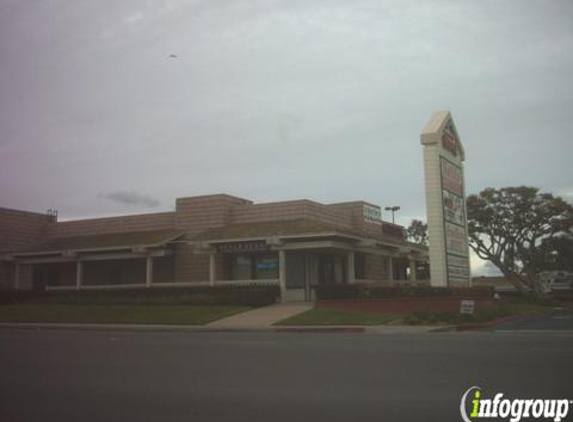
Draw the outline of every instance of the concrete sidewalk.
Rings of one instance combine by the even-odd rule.
[[[212,322],[206,325],[207,328],[216,329],[256,329],[269,328],[275,323],[312,309],[315,305],[311,302],[287,302],[285,303],[278,303],[238,314]]]

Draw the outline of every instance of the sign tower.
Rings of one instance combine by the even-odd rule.
[[[431,286],[470,287],[470,272],[469,253],[464,170],[465,153],[450,112],[446,111],[438,111],[431,118],[421,133],[421,142],[424,147],[424,168],[430,263]]]

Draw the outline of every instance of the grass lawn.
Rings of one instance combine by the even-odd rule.
[[[400,318],[394,315],[367,313],[362,312],[341,310],[319,308],[315,308],[290,318],[280,321],[274,325],[381,325]]]
[[[475,315],[464,315],[454,312],[432,312],[416,311],[404,318],[404,323],[412,325],[440,324],[481,323],[512,316],[520,316],[535,315],[550,312],[552,307],[545,305],[523,301],[512,301],[508,302],[501,302],[490,308],[485,308],[476,311]]]
[[[242,306],[223,306],[217,305],[209,306],[189,305],[185,306],[177,305],[90,305],[46,304],[27,304],[0,305],[0,322],[34,322],[57,323],[123,323],[146,324],[178,324],[201,325],[234,314],[246,311],[251,308]]]
[[[517,315],[531,315],[545,313],[551,311],[551,307],[534,303],[517,301],[498,304],[491,308],[485,308],[472,315],[462,315],[457,312],[435,312],[415,311],[408,315],[383,314],[320,308],[316,308],[277,323],[274,325],[381,325],[393,322],[401,324],[416,325],[449,324],[472,323],[480,323],[494,320],[505,317]]]

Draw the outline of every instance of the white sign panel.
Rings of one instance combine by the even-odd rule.
[[[462,197],[454,194],[447,190],[443,189],[442,193],[443,203],[444,217],[446,222],[447,221],[461,226],[465,226],[465,215],[464,202]]]
[[[363,213],[364,221],[370,223],[381,224],[381,208],[377,206],[371,205],[364,205],[363,208]]]
[[[460,313],[463,314],[473,314],[475,310],[475,301],[471,300],[462,300],[460,304]]]
[[[452,223],[445,221],[445,233],[446,251],[449,253],[461,255],[463,256],[467,254],[467,236],[464,228]]]

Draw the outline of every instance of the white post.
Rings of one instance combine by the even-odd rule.
[[[17,290],[19,289],[20,279],[20,264],[18,263],[15,264],[14,281],[14,289]]]
[[[214,252],[213,251],[210,255],[209,266],[209,284],[212,288],[215,284],[216,274],[216,256]]]
[[[279,250],[279,284],[281,297],[281,301],[284,301],[286,297],[286,254],[284,250]]]
[[[409,282],[413,282],[417,281],[416,268],[416,264],[415,260],[411,259],[409,260],[410,276]]]
[[[82,285],[83,273],[83,268],[82,261],[78,260],[76,264],[76,290],[80,290]]]
[[[349,284],[354,284],[355,282],[355,256],[354,251],[350,251],[348,252],[347,261],[347,280]]]
[[[146,259],[146,287],[150,287],[153,283],[153,257],[149,255]]]

